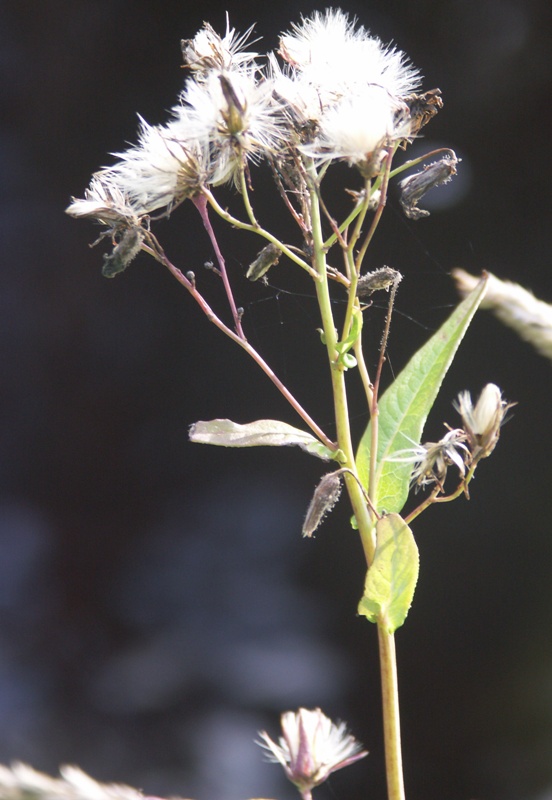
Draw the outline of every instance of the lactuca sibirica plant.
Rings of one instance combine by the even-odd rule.
[[[302,19],[279,38],[279,48],[262,59],[249,48],[251,29],[241,35],[229,26],[222,37],[207,23],[194,38],[181,42],[187,79],[167,124],[153,127],[141,119],[138,143],[94,175],[83,199],[74,199],[66,212],[75,217],[93,219],[103,227],[99,239],[111,248],[103,257],[103,275],[111,278],[123,272],[140,252],[147,254],[169,271],[213,323],[253,359],[289,402],[298,422],[260,419],[241,425],[226,419],[196,422],[190,429],[191,441],[231,447],[297,445],[328,464],[308,508],[302,532],[311,537],[345,487],[368,572],[358,611],[377,627],[381,667],[387,783],[390,800],[404,798],[394,633],[405,622],[418,577],[418,551],[409,524],[428,507],[466,495],[476,468],[495,448],[508,405],[497,386],[488,383],[476,401],[464,389],[453,404],[458,417],[437,442],[422,442],[424,424],[460,342],[485,292],[484,278],[383,392],[382,372],[396,294],[403,275],[385,264],[370,272],[363,264],[385,207],[389,183],[397,177],[402,210],[415,221],[429,215],[422,207],[425,192],[452,179],[459,163],[452,149],[440,149],[394,167],[396,152],[405,150],[443,105],[439,89],[421,90],[420,75],[401,51],[387,46],[337,9]],[[211,223],[212,214],[259,241],[259,251],[243,278],[266,281],[269,270],[300,269],[316,294],[320,316],[320,345],[327,353],[327,378],[332,388],[336,437],[327,434],[248,341],[248,316],[237,306],[231,280]],[[341,725],[335,725],[318,710],[283,714],[283,737],[277,745],[263,732],[261,741],[305,798],[333,771],[366,755]],[[227,308],[214,309],[205,293],[202,278],[188,263],[181,268],[173,263],[154,232],[157,219],[175,216],[182,203],[198,211],[216,258],[213,268],[224,287]],[[253,189],[259,177],[271,176],[275,204],[282,203],[289,215],[289,233],[285,240],[275,235],[255,211]],[[370,422],[359,442],[352,442],[346,384],[353,370],[359,372]],[[343,220],[333,217],[324,179],[339,161],[350,166],[344,187],[351,203]],[[363,323],[376,293],[387,300],[388,310],[383,330],[373,342],[363,336]],[[235,214],[217,199],[217,187],[230,183],[242,209]],[[366,347],[377,365],[371,372],[363,355]],[[400,516],[412,489],[413,510]],[[262,161],[270,168],[258,174],[255,168]]]

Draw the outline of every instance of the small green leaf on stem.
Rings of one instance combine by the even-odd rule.
[[[341,341],[337,343],[336,348],[338,352],[338,362],[346,369],[357,367],[357,359],[349,352],[357,341],[361,333],[363,319],[361,309],[355,308],[353,310],[350,329],[348,335]]]
[[[419,570],[419,558],[417,545],[409,527],[398,514],[393,513],[379,519],[376,525],[377,542],[374,560],[367,572],[364,594],[359,604],[358,613],[367,617],[369,621],[382,625],[388,633],[392,633],[403,624],[411,605]]]
[[[310,434],[278,420],[259,420],[245,424],[239,424],[227,419],[216,419],[209,421],[198,421],[190,427],[189,436],[191,442],[230,447],[277,446],[297,445],[311,454],[324,460],[328,460],[337,457],[339,451],[334,452],[327,448]]]
[[[361,333],[363,320],[362,313],[358,308],[353,309],[350,329],[348,335],[341,341],[337,343],[337,349],[340,354],[345,354],[354,346]]]

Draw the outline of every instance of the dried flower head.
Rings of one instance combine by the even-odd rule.
[[[104,261],[102,269],[102,276],[110,278],[115,277],[116,275],[125,270],[140,251],[145,237],[145,233],[144,229],[137,227],[130,227],[114,235],[115,245],[111,254],[103,256]]]
[[[403,99],[409,110],[410,116],[410,136],[416,136],[419,130],[423,127],[434,117],[443,106],[443,102],[440,89],[437,88],[421,94],[413,94],[403,98]]]
[[[66,208],[66,213],[76,218],[92,218],[111,228],[121,225],[139,225],[140,209],[133,204],[129,196],[125,194],[119,183],[115,174],[108,170],[104,170],[93,175],[89,186],[85,191],[84,199],[72,198],[72,203]]]
[[[500,433],[500,428],[504,421],[508,409],[515,405],[502,399],[501,391],[495,384],[489,383],[483,389],[474,407],[470,393],[466,391],[460,393],[454,405],[461,417],[473,457],[479,459],[489,456],[496,446]]]
[[[419,200],[431,189],[449,182],[456,173],[456,167],[459,160],[453,150],[449,150],[444,158],[426,166],[423,170],[402,180],[399,185],[401,190],[400,201],[405,214],[409,218],[415,220],[429,216],[429,211],[417,207]]]
[[[334,723],[318,709],[312,710],[301,708],[296,712],[285,712],[281,717],[282,735],[277,745],[264,731],[260,733],[262,741],[258,743],[268,752],[270,761],[281,764],[289,780],[302,791],[309,791],[326,780],[330,774],[357,761],[368,754],[347,730],[344,722]]]
[[[212,69],[229,70],[249,65],[254,61],[258,53],[247,51],[244,48],[253,30],[253,25],[242,34],[238,34],[235,29],[229,27],[229,20],[227,15],[227,27],[225,36],[221,37],[212,27],[209,23],[205,23],[193,39],[182,39],[181,44],[184,63],[198,78]]]
[[[448,431],[442,439],[437,442],[428,442],[395,452],[395,454],[387,460],[406,463],[413,462],[413,469],[409,484],[417,489],[436,484],[441,488],[447,476],[448,467],[453,465],[457,467],[461,478],[465,476],[466,466],[470,460],[470,452],[465,443],[467,438],[464,429],[454,429]]]

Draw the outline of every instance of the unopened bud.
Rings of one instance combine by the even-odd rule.
[[[242,132],[244,127],[245,107],[238,97],[236,92],[229,78],[224,74],[220,74],[219,78],[223,95],[227,105],[227,109],[223,116],[229,134],[236,135]]]
[[[466,391],[461,393],[454,405],[461,417],[468,441],[474,457],[481,458],[489,456],[496,446],[500,433],[500,428],[504,421],[507,410],[515,404],[503,401],[500,389],[494,384],[490,383],[485,386],[474,408],[470,393]]]

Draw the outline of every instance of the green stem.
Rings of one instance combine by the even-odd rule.
[[[326,259],[326,249],[322,234],[321,216],[316,171],[311,163],[307,168],[311,181],[310,198],[311,204],[313,247],[314,251],[313,264],[319,279],[315,284],[318,298],[331,373],[338,444],[347,459],[341,466],[352,471],[353,475],[344,473],[344,478],[355,515],[368,567],[372,564],[376,547],[375,530],[375,515],[371,513],[360,486],[355,478],[357,474],[355,459],[351,438],[344,372],[337,348],[338,338],[333,316],[329,293]],[[396,655],[393,635],[388,633],[382,621],[378,626],[386,768],[388,791],[388,800],[404,800]],[[375,484],[378,425],[377,386],[372,390],[366,370],[361,375],[370,404],[372,427],[372,447],[373,461],[370,467],[369,497],[374,499],[376,492]],[[351,271],[351,283],[358,275],[363,256],[376,228],[384,206],[390,165],[390,153],[382,186],[382,200],[360,254]],[[352,303],[349,297],[349,322],[346,318],[345,331],[349,328],[352,315]],[[362,221],[361,214],[353,238],[355,242],[358,238]],[[362,356],[361,343],[357,348],[357,353]],[[352,262],[352,247],[348,253]]]
[[[381,183],[380,196],[380,201],[372,219],[372,223],[363,243],[357,255],[356,260],[357,274],[360,274],[362,263],[366,252],[373,237],[382,215],[386,203],[387,191],[393,154],[396,149],[390,146],[387,150],[387,156],[383,176]]]
[[[338,336],[334,321],[329,290],[326,259],[317,189],[318,180],[314,166],[310,164],[307,168],[311,181],[310,197],[311,203],[313,245],[314,251],[313,262],[318,278],[315,284],[329,360],[333,394],[338,446],[344,452],[345,460],[342,465],[354,474],[345,473],[344,477],[358,527],[363,548],[368,563],[372,562],[375,550],[375,521],[369,510],[358,481],[352,476],[358,476],[350,430],[348,406],[343,366],[339,361],[337,348]]]
[[[402,764],[398,687],[396,657],[394,635],[387,632],[382,624],[378,624],[378,632],[384,730],[384,736],[388,800],[405,800]]]
[[[218,215],[232,226],[240,229],[255,233],[267,240],[279,248],[283,254],[310,274],[316,280],[318,276],[314,270],[302,259],[285,245],[276,237],[257,224],[246,223],[238,219],[231,214],[219,204],[213,194],[205,187],[202,191],[211,206]]]

